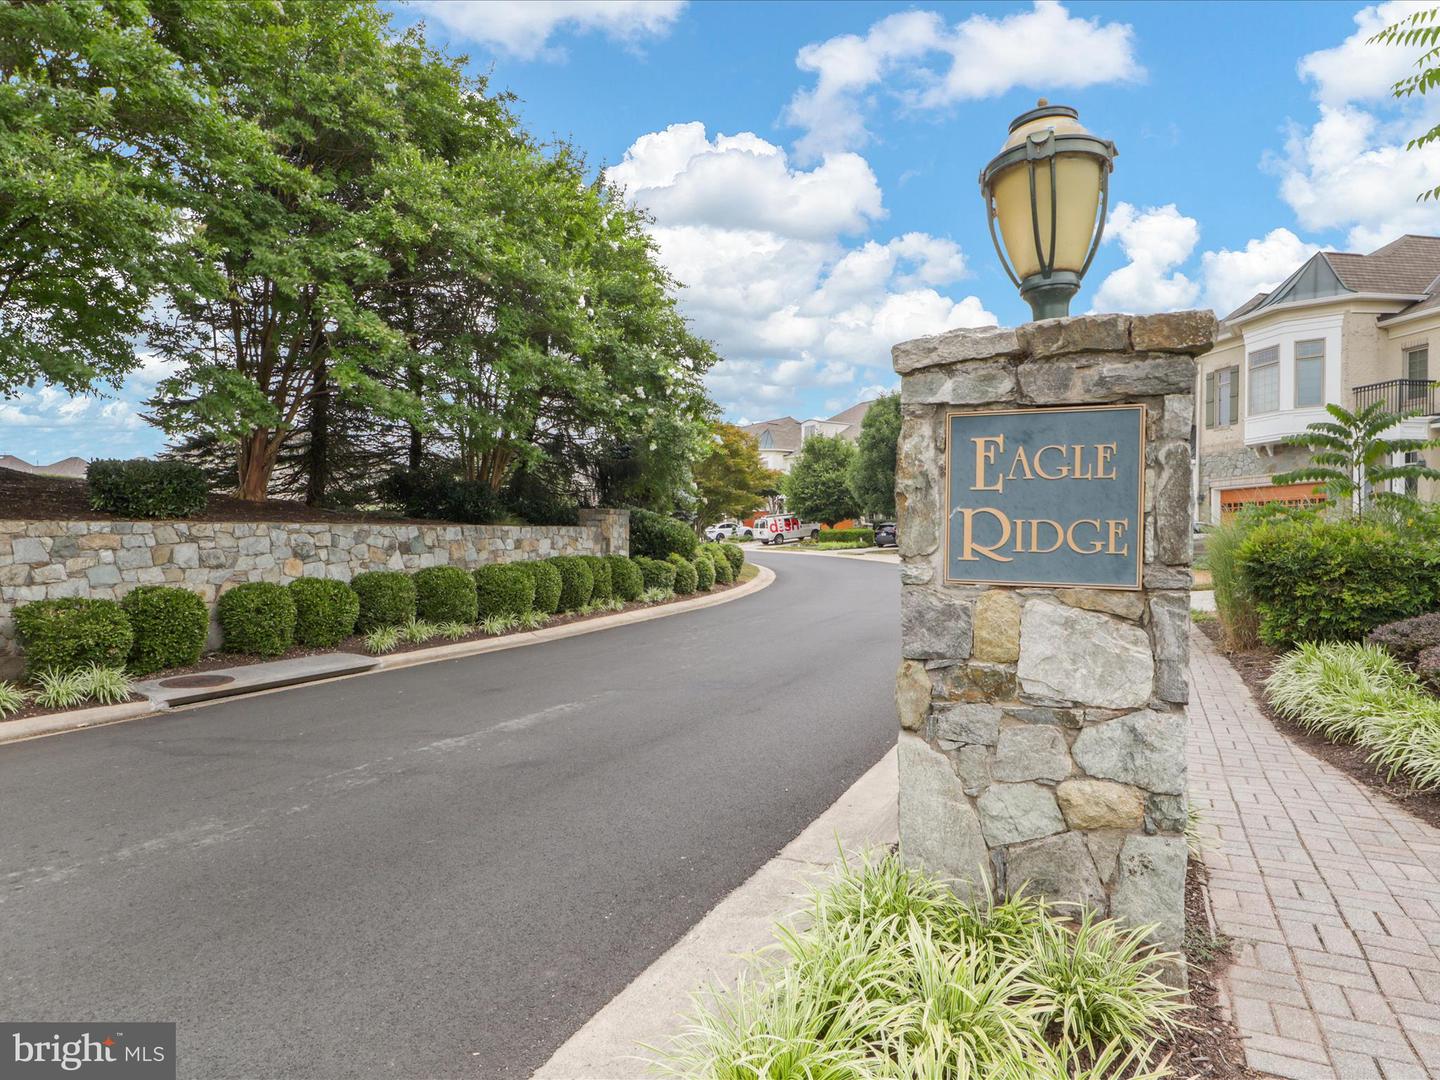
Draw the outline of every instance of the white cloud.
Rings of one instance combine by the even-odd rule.
[[[551,37],[562,30],[599,33],[632,46],[647,37],[658,37],[668,33],[686,5],[683,0],[483,0],[419,0],[414,6],[457,36],[490,46],[522,59],[563,59],[563,51],[549,46]]]
[[[787,121],[805,130],[796,150],[807,159],[837,150],[862,146],[868,139],[864,115],[869,102],[866,92],[892,78],[898,84],[892,92],[904,108],[941,109],[960,101],[1001,95],[1018,87],[1067,89],[1141,78],[1145,73],[1134,54],[1134,33],[1129,25],[1075,17],[1056,0],[1036,0],[1033,9],[996,18],[977,13],[951,25],[935,12],[915,11],[893,14],[873,24],[865,35],[846,34],[803,47],[797,57],[797,67],[816,76],[813,87],[796,92],[785,113]]]
[[[809,169],[794,167],[784,150],[751,133],[708,135],[703,124],[688,122],[640,137],[607,175],[656,218],[652,230],[665,266],[686,286],[680,303],[698,333],[716,342],[726,360],[709,375],[709,387],[731,415],[771,416],[802,409],[797,403],[811,387],[834,388],[826,397],[853,396],[859,379],[871,384],[889,376],[889,347],[899,340],[960,326],[993,324],[996,320],[974,296],[956,301],[940,291],[967,274],[964,252],[951,240],[915,231],[884,240],[867,236],[886,216],[880,187],[868,164],[856,153],[833,153]]]
[[[1319,249],[1318,245],[1304,241],[1287,228],[1276,228],[1262,238],[1249,240],[1242,249],[1209,251],[1202,254],[1201,263],[1206,303],[1222,317],[1256,294],[1270,291],[1286,278]]]
[[[1107,276],[1096,293],[1091,310],[1145,313],[1190,307],[1199,294],[1199,286],[1177,269],[1192,255],[1199,239],[1199,228],[1196,219],[1181,214],[1174,204],[1140,210],[1123,201],[1113,208],[1105,229],[1104,243],[1117,242],[1130,262]]]
[[[1440,205],[1416,202],[1416,195],[1440,183],[1440,145],[1406,152],[1405,141],[1440,121],[1440,103],[1417,98],[1401,104],[1389,96],[1392,83],[1410,73],[1422,48],[1370,44],[1368,39],[1385,26],[1430,5],[1409,0],[1394,0],[1361,9],[1354,17],[1357,29],[1340,45],[1303,56],[1297,68],[1302,79],[1311,82],[1320,113],[1312,125],[1293,129],[1283,156],[1271,164],[1280,175],[1280,192],[1306,230],[1345,229],[1349,248],[1366,252],[1406,232],[1440,233]]]
[[[52,385],[26,390],[0,404],[0,433],[6,440],[0,444],[0,454],[10,453],[34,463],[47,464],[68,456],[95,457],[125,457],[151,455],[161,448],[164,437],[140,416],[144,401],[153,395],[158,381],[171,373],[169,367],[158,358],[147,354],[119,391],[105,390],[92,395],[74,396]]]

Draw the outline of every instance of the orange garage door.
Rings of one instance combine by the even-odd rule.
[[[1318,505],[1324,502],[1324,496],[1317,484],[1268,485],[1222,490],[1220,496],[1221,520],[1228,520],[1244,506],[1266,503],[1279,503],[1298,507]]]

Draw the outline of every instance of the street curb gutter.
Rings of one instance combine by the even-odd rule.
[[[683,1028],[690,1005],[689,995],[714,984],[732,985],[747,955],[773,942],[774,921],[800,907],[813,883],[834,866],[841,848],[848,853],[897,842],[897,754],[893,748],[779,854],[721,902],[567,1040],[533,1075],[531,1080],[642,1080],[653,1075],[643,1045],[662,1046]]]
[[[43,715],[15,721],[0,721],[0,745],[166,713],[174,713],[310,685],[315,682],[364,677],[376,673],[549,642],[719,605],[748,596],[774,583],[775,572],[756,563],[758,575],[737,588],[722,593],[699,596],[692,599],[591,619],[558,627],[424,649],[383,657],[376,665],[364,671],[321,678],[195,702],[172,709],[160,703],[144,700]]]

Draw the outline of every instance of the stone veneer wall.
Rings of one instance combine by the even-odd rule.
[[[895,346],[894,366],[901,375],[902,424],[897,481],[899,552],[902,558],[902,657],[895,693],[900,724],[900,838],[904,856],[955,880],[1009,894],[1023,885],[1054,900],[1082,904],[1137,924],[1158,924],[1158,941],[1178,949],[1182,940],[1186,841],[1185,748],[1191,544],[1189,436],[1193,417],[1194,355],[1210,348],[1216,321],[1208,311],[1140,317],[1102,316],[1043,321],[1013,329],[960,330]],[[1144,402],[1147,407],[1143,589],[955,586],[944,582],[943,483],[947,410]]]
[[[1199,470],[1199,493],[1198,520],[1210,524],[1210,495],[1212,485],[1217,482],[1241,480],[1253,480],[1256,486],[1267,484],[1271,476],[1310,464],[1312,459],[1309,451],[1302,447],[1280,445],[1271,447],[1266,452],[1253,446],[1220,451],[1205,451],[1201,454]]]
[[[577,526],[512,526],[385,523],[272,523],[0,520],[0,676],[15,674],[22,667],[12,614],[15,605],[33,600],[73,596],[118,599],[138,584],[169,584],[193,589],[212,607],[221,592],[244,581],[273,581],[284,585],[300,577],[325,577],[345,581],[363,571],[383,569],[413,571],[428,566],[450,564],[471,568],[488,563],[537,559],[564,554],[629,554],[629,513],[623,510],[583,510]],[[218,629],[212,622],[210,647],[218,646]]]

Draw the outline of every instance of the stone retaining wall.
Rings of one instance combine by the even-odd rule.
[[[285,585],[299,577],[324,577],[346,581],[362,571],[385,569],[412,571],[428,566],[450,564],[471,568],[488,563],[537,559],[564,554],[629,554],[629,512],[621,510],[583,510],[579,526],[416,525],[379,522],[354,524],[0,520],[0,677],[16,674],[22,666],[12,615],[15,605],[33,600],[74,596],[119,599],[137,585],[164,584],[191,588],[213,606],[220,593],[245,581],[272,581]],[[211,647],[218,646],[218,633],[212,622]]]
[[[1193,419],[1194,355],[1210,347],[1216,324],[1209,311],[1141,317],[1107,316],[1049,320],[1013,329],[960,330],[895,346],[894,362],[901,376],[902,425],[897,470],[898,536],[902,567],[902,655],[896,695],[900,726],[900,838],[904,856],[952,879],[1007,894],[1024,886],[1053,900],[1086,906],[1137,924],[1158,924],[1157,940],[1170,948],[1181,945],[1186,851],[1185,749],[1191,543],[1189,436]],[[944,579],[946,411],[1120,403],[1146,404],[1143,586],[1138,590],[952,584]]]

